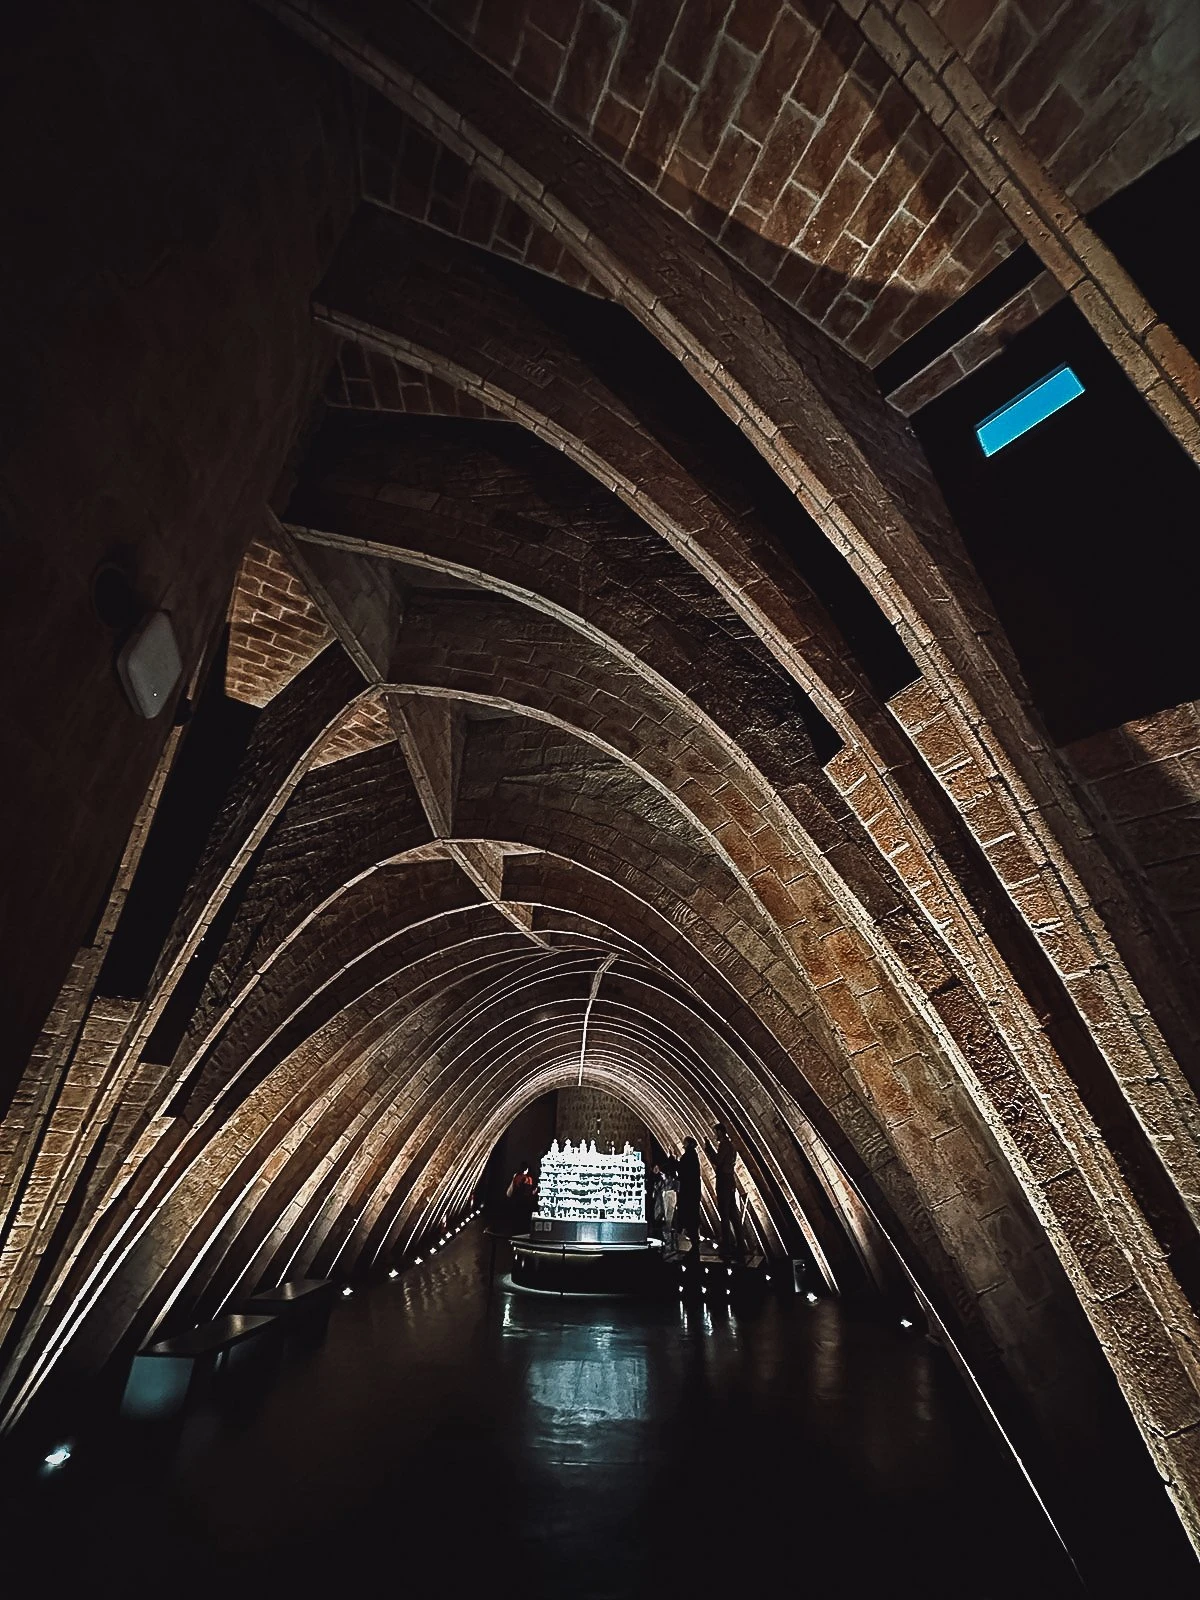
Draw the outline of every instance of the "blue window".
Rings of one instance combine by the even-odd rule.
[[[1084,387],[1070,366],[1064,364],[977,424],[975,430],[984,455],[991,456],[1066,405],[1084,392]]]

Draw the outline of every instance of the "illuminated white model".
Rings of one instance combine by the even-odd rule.
[[[626,1143],[622,1152],[598,1153],[594,1140],[573,1148],[569,1140],[560,1148],[556,1138],[540,1165],[537,1217],[550,1221],[588,1221],[645,1224],[646,1172],[641,1154]]]

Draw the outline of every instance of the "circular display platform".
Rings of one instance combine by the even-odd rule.
[[[591,1242],[553,1241],[542,1235],[519,1235],[512,1239],[513,1258],[512,1279],[515,1286],[559,1293],[582,1294],[642,1294],[654,1292],[662,1286],[662,1243],[656,1239],[646,1239],[644,1223],[640,1242]]]
[[[545,1217],[535,1213],[531,1222],[530,1237],[536,1242],[602,1245],[645,1245],[648,1237],[647,1224],[643,1221],[620,1221],[594,1218],[584,1219],[569,1219]]]

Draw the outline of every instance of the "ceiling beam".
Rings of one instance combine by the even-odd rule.
[[[873,0],[839,0],[841,4],[1011,222],[1018,229],[1171,434],[1194,461],[1200,463],[1200,367],[1008,120],[986,93],[958,51],[919,0],[898,7]]]
[[[455,840],[455,814],[466,728],[462,705],[445,696],[392,693],[383,697],[431,829],[448,857],[455,861],[489,904],[540,947],[547,942],[533,930],[533,909],[530,905],[506,899],[503,892],[505,849],[491,842]]]

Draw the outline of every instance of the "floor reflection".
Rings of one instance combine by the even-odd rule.
[[[527,1377],[530,1401],[547,1415],[550,1425],[560,1428],[568,1424],[591,1427],[598,1423],[640,1420],[647,1416],[647,1364],[643,1358],[635,1356],[606,1357],[599,1348],[591,1356],[582,1359],[545,1361],[530,1366]]]
[[[60,1578],[66,1584],[76,1551],[90,1592],[160,1593],[165,1562],[172,1593],[341,1593],[388,1575],[397,1586],[580,1600],[678,1593],[694,1600],[758,1588],[813,1589],[845,1597],[882,1592],[962,1599],[1071,1593],[1029,1495],[985,1432],[948,1363],[921,1341],[855,1318],[834,1301],[741,1304],[714,1281],[707,1295],[655,1303],[589,1302],[487,1287],[488,1249],[469,1231],[412,1274],[363,1292],[338,1307],[324,1348],[285,1365],[254,1407],[239,1416],[202,1415],[153,1462],[140,1445],[124,1456],[86,1461],[55,1504],[45,1499],[33,1513],[74,1529]],[[986,1577],[964,1591],[961,1574],[986,1550]]]

